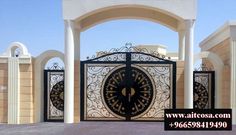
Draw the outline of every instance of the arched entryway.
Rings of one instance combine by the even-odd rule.
[[[180,60],[183,60],[185,56],[185,77],[184,92],[186,96],[184,102],[186,108],[193,108],[191,103],[193,98],[191,88],[192,90],[193,64],[193,35],[195,15],[195,5],[194,1],[183,3],[182,7],[178,2],[168,1],[162,2],[164,1],[158,1],[151,3],[147,1],[139,1],[133,0],[125,1],[111,1],[113,2],[101,1],[93,4],[82,1],[64,1],[63,8],[64,6],[65,33],[65,89],[67,89],[65,99],[65,123],[73,123],[75,117],[77,118],[76,121],[80,121],[78,112],[74,115],[74,109],[75,107],[74,102],[79,99],[74,99],[74,93],[80,93],[79,87],[75,89],[74,80],[80,76],[74,76],[75,73],[80,75],[80,33],[85,30],[97,24],[107,21],[117,19],[127,18],[131,18],[147,20],[159,23],[179,33],[179,56]],[[170,8],[176,6],[181,8],[182,9]]]
[[[221,78],[224,66],[224,64],[222,60],[219,56],[212,52],[206,51],[204,51],[199,53],[194,56],[194,62],[196,62],[196,61],[201,59],[205,59],[211,63],[216,73],[215,74],[215,82],[216,80],[215,87],[215,108],[222,108],[221,104],[222,104],[222,76]]]
[[[34,73],[35,79],[34,86],[35,90],[34,95],[35,99],[34,104],[34,110],[35,118],[34,116],[35,122],[43,122],[44,120],[44,84],[44,70],[46,65],[50,59],[54,58],[58,58],[62,61],[64,62],[64,54],[58,51],[54,50],[51,50],[44,52],[35,58],[34,67],[35,65]]]

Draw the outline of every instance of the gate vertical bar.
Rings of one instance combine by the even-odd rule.
[[[85,91],[86,93],[85,89],[86,90],[84,86],[84,81],[86,72],[84,72],[84,66],[85,66],[84,62],[81,61],[80,64],[81,68],[80,66],[80,74],[81,72],[80,79],[80,86],[79,90],[80,88],[80,94],[79,92],[80,100],[79,98],[80,102],[80,108],[79,106],[80,112],[80,120],[83,121],[87,118],[83,117],[85,116],[84,113],[86,110],[84,109],[85,107],[84,101],[86,97],[87,96],[84,96]]]
[[[130,105],[131,95],[131,79],[130,81],[131,77],[131,71],[132,73],[131,69],[132,71],[131,66],[131,53],[126,53],[126,75],[125,75],[127,82],[127,86],[126,95],[128,99],[127,100],[127,105],[126,103],[127,107],[128,111],[127,109],[127,115],[126,120],[130,121],[132,119],[130,118],[131,112],[130,107],[129,103]]]

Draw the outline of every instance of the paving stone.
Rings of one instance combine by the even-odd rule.
[[[0,135],[190,135],[188,134],[195,135],[235,135],[236,133],[236,125],[233,126],[233,130],[231,131],[164,131],[164,123],[160,122],[83,122],[75,124],[53,123],[44,123],[30,124],[14,125],[0,124]]]

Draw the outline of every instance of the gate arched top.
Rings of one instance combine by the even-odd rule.
[[[170,63],[176,63],[172,61],[167,59],[166,58],[164,55],[160,55],[157,51],[149,51],[148,49],[144,48],[138,48],[134,46],[132,46],[132,44],[127,43],[126,45],[120,48],[116,49],[114,48],[108,51],[102,51],[97,53],[97,56],[92,56],[91,58],[87,57],[88,60],[85,61],[93,62],[97,62],[95,61],[102,62],[125,62],[128,60],[125,58],[130,57],[131,62],[146,61],[153,61],[157,62],[157,61],[161,63],[161,62]]]
[[[34,62],[38,65],[36,66],[44,67],[45,65],[48,61],[49,60],[53,58],[59,57],[57,58],[60,58],[64,63],[64,54],[62,52],[55,50],[49,50],[47,51],[46,51],[42,53],[38,56],[36,57],[36,61]]]
[[[198,60],[205,58],[209,60],[213,65],[214,69],[219,69],[217,68],[222,69],[224,65],[224,64],[221,58],[216,54],[212,52],[206,51],[202,51],[204,52],[201,52],[197,54],[195,54],[194,58],[194,62],[196,62]]]

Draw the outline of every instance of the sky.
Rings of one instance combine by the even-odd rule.
[[[11,43],[16,41],[24,44],[28,49],[31,54],[35,57],[47,50],[58,50],[64,53],[64,22],[62,16],[62,0],[0,0],[0,54],[4,52]],[[133,45],[148,44],[161,44],[167,46],[167,50],[170,52],[177,52],[178,48],[178,34],[175,32],[159,24],[142,20],[122,19],[124,20],[114,20],[97,25],[81,33],[81,58],[82,60],[89,56],[94,55],[97,51],[108,50],[112,48],[119,48],[127,43],[132,43]],[[201,41],[229,20],[236,20],[236,0],[198,0],[197,17],[195,27],[194,52],[196,53],[200,51],[198,46]]]

